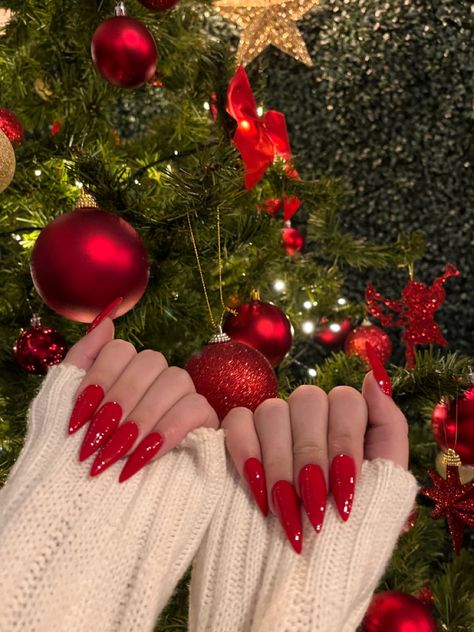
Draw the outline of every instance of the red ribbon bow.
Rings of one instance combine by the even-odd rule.
[[[245,189],[251,189],[260,181],[268,167],[274,161],[276,153],[288,162],[291,158],[291,152],[284,113],[269,109],[262,117],[258,116],[256,102],[246,73],[243,67],[239,66],[229,85],[227,96],[227,112],[236,120],[238,125],[233,140],[242,157],[245,167]],[[299,177],[296,171],[289,164],[287,171],[291,177]]]

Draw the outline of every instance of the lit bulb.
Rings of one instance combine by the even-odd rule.
[[[303,307],[306,309],[311,309],[312,305],[313,305],[311,301],[307,300],[303,303]]]
[[[178,150],[174,150],[174,152],[173,152],[176,157],[179,153]]]
[[[205,101],[207,102],[204,102],[203,106],[205,110],[209,111],[210,110],[210,106],[209,102]]]
[[[263,114],[263,110],[264,111],[262,106],[258,106],[257,109],[257,114],[260,118]]]
[[[317,374],[317,371],[313,368],[309,368],[308,371],[309,376],[315,378]]]
[[[337,299],[337,303],[340,305],[344,305],[348,302],[347,301],[345,298],[341,297]]]
[[[40,169],[36,169],[34,172],[34,175],[38,177],[41,176],[41,172],[42,173]]]
[[[80,189],[84,188],[83,187],[83,183],[77,180],[75,182],[75,186]]]
[[[329,325],[329,329],[333,332],[336,333],[340,332],[341,328],[340,324],[336,323],[332,323]]]
[[[276,280],[273,286],[276,291],[280,292],[284,291],[285,287],[286,287],[284,281],[280,280]]]
[[[309,334],[313,333],[315,328],[315,326],[313,322],[311,321],[305,321],[302,325],[302,329],[304,333]]]

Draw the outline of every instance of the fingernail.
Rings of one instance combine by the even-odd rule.
[[[119,427],[112,435],[109,440],[100,451],[95,459],[90,471],[90,476],[96,476],[105,470],[127,453],[135,441],[139,433],[137,424],[132,421],[127,421]]]
[[[113,318],[115,311],[122,302],[124,297],[119,297],[111,303],[100,313],[96,317],[91,323],[87,329],[87,333],[89,333],[99,325],[103,321],[105,317],[109,316]]]
[[[296,492],[292,484],[285,480],[280,480],[275,483],[272,488],[272,501],[278,518],[294,550],[299,554],[302,549],[302,525]]]
[[[94,416],[81,446],[79,458],[82,461],[88,458],[91,454],[104,445],[119,423],[122,415],[122,407],[116,402],[107,402],[100,408]]]
[[[345,454],[339,454],[333,458],[330,470],[330,481],[331,489],[340,515],[344,522],[348,520],[351,510],[354,496],[355,484],[355,463],[352,457]]]
[[[368,359],[373,372],[374,377],[383,393],[392,398],[392,385],[388,374],[384,366],[372,345],[366,340],[366,350]]]
[[[73,434],[87,422],[91,417],[93,415],[104,396],[104,391],[102,387],[96,384],[90,384],[82,391],[76,400],[69,422],[68,431],[69,434]]]
[[[132,476],[147,464],[158,452],[163,444],[164,440],[161,434],[157,432],[153,432],[146,436],[140,443],[132,454],[128,458],[119,476],[119,483],[123,482]]]
[[[253,457],[246,460],[243,470],[244,475],[247,482],[260,510],[264,516],[267,516],[269,511],[266,490],[266,482],[264,469],[262,463],[256,458]]]
[[[324,476],[321,466],[314,464],[308,464],[299,471],[298,482],[300,494],[304,508],[312,525],[316,532],[320,532],[322,528],[326,508],[327,490]]]

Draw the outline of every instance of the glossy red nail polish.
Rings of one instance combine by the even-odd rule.
[[[68,429],[68,433],[72,434],[84,425],[92,416],[95,412],[98,406],[104,397],[104,391],[102,387],[96,384],[90,384],[82,391],[76,400],[69,422]]]
[[[116,402],[107,402],[100,408],[94,416],[81,446],[79,458],[82,461],[88,458],[91,454],[104,445],[110,436],[117,427],[122,416],[122,407]]]
[[[119,476],[119,482],[123,482],[132,476],[148,463],[158,452],[163,444],[164,440],[161,434],[157,432],[152,432],[143,439],[132,454],[128,458]]]
[[[327,492],[326,483],[323,472],[320,466],[315,464],[308,464],[299,471],[298,482],[300,494],[304,508],[312,525],[316,532],[320,532],[322,528],[326,506]]]
[[[138,437],[139,431],[137,424],[132,421],[128,421],[118,427],[116,431],[111,435],[108,441],[99,452],[95,459],[90,471],[90,476],[96,476],[112,465],[128,452]]]
[[[285,480],[280,480],[275,483],[272,488],[272,501],[278,518],[294,550],[299,554],[302,549],[302,525],[296,492],[292,484]]]
[[[256,501],[259,508],[264,516],[267,516],[269,511],[267,498],[265,472],[262,463],[256,458],[253,457],[246,460],[244,466],[243,471],[245,478]]]
[[[103,321],[105,317],[110,316],[112,319],[115,311],[122,302],[124,297],[119,297],[111,303],[100,313],[96,317],[91,323],[87,329],[87,333],[89,333],[99,325]]]
[[[352,506],[354,496],[355,484],[355,463],[352,457],[345,454],[338,454],[333,460],[330,469],[330,481],[331,489],[340,515],[344,522],[348,520]]]
[[[383,393],[392,398],[392,385],[388,374],[384,366],[372,345],[366,340],[366,350],[368,359],[373,372],[374,377]]]

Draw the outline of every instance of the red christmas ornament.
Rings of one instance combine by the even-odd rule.
[[[49,307],[66,318],[81,322],[91,322],[103,308],[120,296],[124,298],[115,315],[119,316],[130,310],[140,299],[146,289],[149,273],[149,263],[145,245],[132,226],[116,215],[91,206],[94,201],[85,199],[87,206],[62,214],[42,230],[33,248],[30,265],[32,278],[37,291]]]
[[[469,389],[460,397],[450,403],[443,401],[436,405],[433,411],[432,418],[432,428],[433,434],[439,446],[446,452],[448,448],[454,448],[456,452],[460,457],[463,464],[474,466],[474,386]]]
[[[314,336],[314,340],[326,348],[331,348],[342,345],[351,330],[351,323],[350,319],[346,319],[339,321],[334,320],[330,321],[327,317],[322,317],[316,330]]]
[[[258,351],[247,345],[232,341],[225,334],[214,336],[209,344],[193,355],[188,361],[185,367],[193,380],[197,392],[205,396],[216,412],[221,421],[232,408],[242,406],[254,411],[260,403],[269,398],[277,397],[278,391],[278,384],[272,368],[267,359]],[[220,339],[225,342],[213,342]]]
[[[388,591],[376,594],[373,598],[362,623],[362,629],[367,632],[437,632],[436,622],[429,610],[420,600],[413,596],[399,591]]]
[[[451,465],[447,465],[447,479],[442,478],[435,470],[429,469],[428,473],[434,483],[434,487],[421,489],[420,493],[433,501],[437,504],[431,514],[431,518],[438,519],[446,516],[455,552],[458,556],[461,549],[465,526],[474,529],[474,480],[466,484],[461,484],[458,467]]]
[[[152,11],[164,11],[169,9],[175,6],[180,0],[139,0],[140,3],[147,8]]]
[[[409,516],[403,528],[401,533],[404,534],[408,533],[415,525],[418,519],[419,515],[419,510],[417,505],[416,504]]]
[[[92,59],[97,69],[104,78],[112,84],[124,88],[134,88],[142,85],[149,81],[155,74],[157,62],[157,51],[155,42],[152,36],[145,26],[138,20],[122,15],[109,18],[98,27],[93,36],[91,46]]]
[[[237,315],[229,314],[223,328],[232,340],[249,345],[262,353],[273,366],[277,366],[289,350],[292,344],[292,329],[290,321],[284,312],[275,305],[255,299],[241,305],[237,311]]]
[[[444,301],[446,296],[443,284],[449,278],[460,274],[459,270],[452,264],[447,264],[443,275],[435,280],[432,285],[427,287],[424,283],[413,280],[408,281],[404,289],[400,300],[394,300],[386,299],[369,284],[366,290],[366,297],[369,313],[379,319],[384,327],[391,326],[400,326],[404,328],[402,339],[406,345],[406,367],[410,369],[414,367],[415,357],[415,345],[436,343],[444,347],[447,343],[434,319],[435,312],[440,308]]]
[[[430,584],[426,584],[421,587],[416,596],[426,607],[431,608],[434,606],[434,597],[431,589],[429,585]]]
[[[49,127],[51,135],[55,136],[61,131],[62,127],[62,122],[58,120],[55,120]]]
[[[42,326],[39,317],[34,315],[31,320],[31,327],[27,330],[22,330],[18,339],[13,347],[13,351],[16,360],[21,367],[29,373],[42,375],[47,373],[47,367],[60,363],[66,355],[67,349],[67,345],[60,333],[51,328]]]
[[[295,228],[289,227],[284,227],[282,233],[282,238],[283,246],[285,251],[288,255],[293,256],[298,252],[303,252],[304,244],[304,237],[302,233]]]
[[[22,142],[24,135],[23,127],[16,114],[4,108],[0,108],[0,130],[4,132],[4,133],[13,145],[17,145]]]
[[[366,348],[366,342],[369,342],[374,348],[383,364],[387,363],[391,356],[392,350],[392,345],[389,336],[380,328],[373,324],[363,324],[353,329],[346,338],[344,345],[345,352],[349,355],[353,354],[357,355],[368,364]]]

